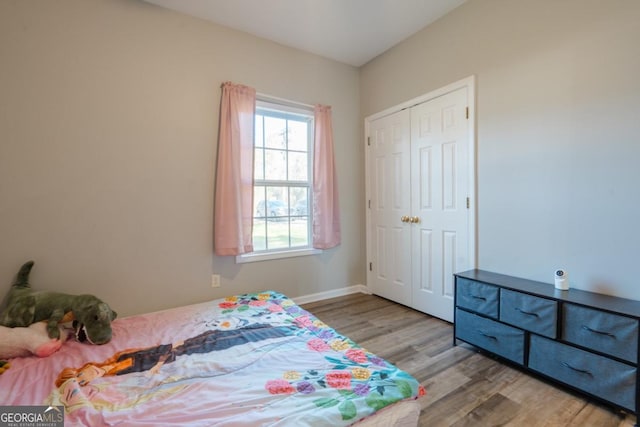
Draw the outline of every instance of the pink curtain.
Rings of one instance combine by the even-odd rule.
[[[341,243],[341,239],[338,192],[334,156],[331,107],[318,105],[315,108],[315,131],[313,177],[313,199],[314,203],[313,216],[312,247],[319,249],[326,249],[334,247]]]
[[[256,91],[249,87],[226,82],[222,86],[222,98],[221,103],[215,199],[214,244],[216,255],[237,255],[253,251],[252,237],[253,221],[253,177],[254,123]]]

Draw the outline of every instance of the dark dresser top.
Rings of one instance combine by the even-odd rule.
[[[545,283],[477,269],[474,269],[454,274],[455,276],[489,284],[497,285],[509,289],[553,299],[560,301],[577,304],[626,315],[633,317],[640,318],[640,301],[633,300],[576,289],[571,289],[564,291],[556,289],[553,284]]]

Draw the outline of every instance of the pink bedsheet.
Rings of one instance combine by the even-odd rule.
[[[65,425],[129,425],[232,426],[245,425],[340,426],[349,425],[372,414],[377,410],[401,400],[414,399],[424,394],[424,390],[414,378],[341,335],[280,293],[271,291],[258,294],[246,294],[170,310],[118,319],[113,322],[113,340],[106,345],[96,346],[67,341],[60,351],[44,359],[33,357],[13,359],[11,368],[0,376],[0,405],[62,405],[65,409]]]

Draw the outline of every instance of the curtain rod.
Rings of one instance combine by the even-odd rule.
[[[256,92],[256,97],[264,101],[272,101],[283,104],[295,107],[302,107],[308,109],[314,109],[315,105],[308,104],[290,100],[265,94]]]

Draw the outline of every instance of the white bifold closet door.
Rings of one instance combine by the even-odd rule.
[[[469,190],[470,161],[467,87],[463,87],[414,106],[371,121],[369,125],[368,166],[368,193],[370,197],[369,228],[366,233],[370,243],[368,285],[374,293],[448,321],[453,321],[453,273],[471,268]]]

